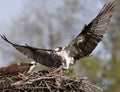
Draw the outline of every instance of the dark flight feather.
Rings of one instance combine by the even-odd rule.
[[[88,55],[94,50],[97,45],[102,39],[105,32],[108,26],[109,22],[114,10],[115,10],[115,3],[113,2],[111,2],[106,5],[104,5],[104,6],[96,17],[96,18],[93,19],[89,24],[84,26],[84,28],[83,28],[81,33],[75,38],[71,41],[68,47],[69,47],[69,48],[73,46],[77,49],[78,49],[78,51],[75,57],[78,57],[75,59],[81,59],[79,58],[84,57]]]
[[[5,41],[9,43],[19,51],[25,55],[29,58],[30,58],[43,65],[50,67],[59,67],[61,64],[60,59],[62,58],[53,53],[53,50],[42,49],[36,48],[29,46],[26,44],[26,46],[22,46],[22,45],[15,44],[9,41],[5,36],[6,35],[1,35],[1,36]]]
[[[61,56],[55,53],[54,54],[55,50],[41,49],[33,47],[26,45],[24,46],[15,44],[11,42],[3,35],[1,35],[2,38],[9,43],[19,51],[25,55],[26,55],[30,58],[43,65],[50,67],[58,67],[63,64],[66,65],[66,62],[69,63],[71,62],[68,58],[74,58],[74,60],[79,59],[83,57],[87,56],[94,50],[97,45],[102,39],[105,32],[107,28],[114,10],[115,10],[115,3],[113,2],[111,2],[105,5],[104,6],[96,17],[87,25],[85,25],[81,32],[77,37],[73,39],[67,47],[64,48],[66,49],[60,49],[64,51],[61,53],[66,52],[66,56],[64,56],[65,53],[61,55]],[[67,55],[67,59],[66,58]]]

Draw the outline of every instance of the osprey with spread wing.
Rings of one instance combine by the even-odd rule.
[[[50,67],[54,67],[56,68],[61,66],[65,69],[69,69],[70,64],[73,64],[76,60],[80,60],[79,59],[89,55],[95,48],[100,41],[101,41],[106,30],[108,26],[109,22],[114,10],[115,10],[115,3],[113,2],[111,2],[106,5],[104,5],[104,6],[96,17],[96,18],[91,21],[88,25],[85,25],[80,34],[69,43],[68,46],[56,48],[52,50],[50,49],[43,49],[32,47],[27,45],[23,46],[16,44],[15,44],[11,42],[3,35],[1,35],[2,38],[9,43],[19,51],[25,55],[29,56],[28,57],[41,64]]]

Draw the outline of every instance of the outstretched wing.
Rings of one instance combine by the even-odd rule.
[[[3,35],[0,36],[5,40],[5,41],[9,43],[19,51],[25,55],[27,55],[27,57],[32,59],[41,64],[49,67],[59,67],[61,65],[60,58],[60,57],[53,53],[53,50],[41,49],[32,47],[27,45],[23,46],[16,44],[15,44],[11,42]],[[56,60],[57,57],[58,60]]]
[[[99,42],[100,42],[103,37],[103,35],[105,32],[107,28],[111,17],[113,12],[115,9],[115,3],[113,2],[111,2],[106,5],[104,5],[104,6],[96,17],[96,18],[87,25],[85,25],[82,31],[76,38],[72,40],[70,44],[69,43],[68,48],[74,48],[74,51],[77,51],[72,53],[74,53],[74,55],[76,52],[75,58],[76,56],[76,59],[78,59],[85,56],[89,55],[95,48]]]

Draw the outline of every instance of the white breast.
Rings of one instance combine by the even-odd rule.
[[[61,56],[63,61],[62,64],[64,69],[69,69],[69,65],[74,63],[74,58],[69,56],[69,54],[70,52],[65,50],[65,49],[59,52],[56,52],[57,55]]]

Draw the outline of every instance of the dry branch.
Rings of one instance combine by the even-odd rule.
[[[65,76],[61,76],[57,74],[52,74],[47,71],[40,71],[38,72],[27,75],[29,74],[26,75],[24,74],[20,74],[19,76],[6,76],[4,75],[0,76],[0,92],[2,91],[6,92],[4,91],[15,92],[20,92],[22,91],[29,92],[33,91],[31,92],[101,92],[102,90],[101,88],[90,83],[90,82],[86,77],[82,78],[69,77]]]

